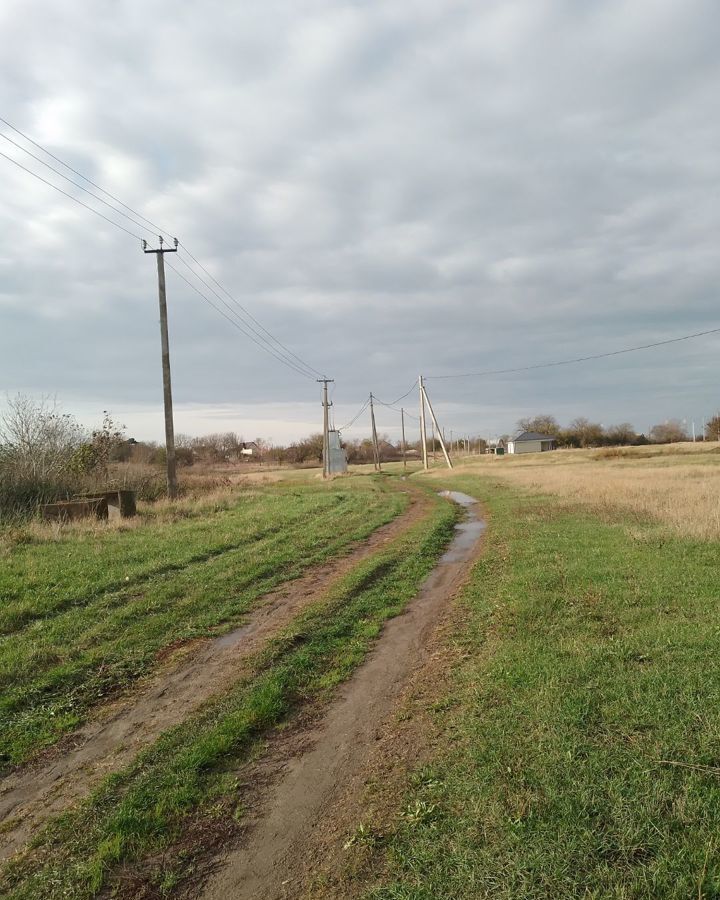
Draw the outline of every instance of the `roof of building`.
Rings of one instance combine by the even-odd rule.
[[[540,441],[556,440],[555,436],[532,432],[523,432],[513,439],[514,442],[535,441],[542,440]]]

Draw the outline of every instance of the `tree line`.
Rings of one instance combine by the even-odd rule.
[[[162,495],[164,479],[160,476],[165,463],[165,446],[125,436],[126,429],[105,412],[101,423],[94,429],[83,428],[72,415],[64,414],[53,399],[36,400],[20,395],[7,401],[4,414],[0,418],[0,518],[36,508],[38,504],[113,485],[136,488],[148,499]],[[236,432],[226,431],[195,437],[179,434],[176,439],[176,453],[179,466],[242,464],[254,462],[296,466],[319,466],[322,461],[323,437],[319,432],[286,444],[273,444],[260,438],[248,441]],[[560,447],[572,448],[671,443],[690,440],[685,425],[676,419],[653,425],[648,434],[638,433],[629,422],[608,426],[580,417],[562,427],[553,415],[538,415],[518,420],[519,431],[534,431],[555,437]],[[342,441],[350,464],[373,463],[373,442],[367,437]],[[377,440],[381,462],[402,459],[401,443],[381,434]],[[699,439],[720,440],[720,413],[708,421]],[[472,452],[484,452],[486,439],[475,437],[469,441]],[[411,459],[420,457],[420,440],[406,444]],[[439,440],[428,439],[429,453],[439,455]]]
[[[631,423],[625,422],[615,425],[606,426],[583,417],[578,417],[563,428],[554,416],[545,414],[520,419],[517,424],[519,431],[532,431],[555,437],[559,447],[572,448],[676,443],[692,440],[692,435],[688,433],[686,424],[677,419],[670,419],[652,426],[647,434],[637,432]],[[695,435],[698,440],[720,440],[720,413],[705,423],[705,428]]]

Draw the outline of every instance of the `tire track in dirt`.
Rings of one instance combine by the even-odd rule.
[[[478,553],[484,523],[479,517],[475,499],[452,491],[448,496],[468,510],[465,521],[456,526],[456,537],[406,610],[386,624],[374,650],[342,689],[324,717],[276,744],[254,768],[251,781],[266,786],[265,796],[258,799],[240,847],[231,851],[199,895],[193,887],[191,896],[211,900],[283,900],[300,897],[311,873],[312,861],[329,828],[329,819],[337,818],[337,806],[360,795],[376,745],[392,726],[393,715],[414,673],[430,659],[432,635],[452,599],[467,576]]]
[[[151,677],[150,684],[99,712],[96,718],[71,735],[48,759],[9,775],[0,782],[0,861],[7,859],[27,844],[40,826],[87,796],[103,777],[123,768],[165,731],[181,723],[212,697],[221,693],[242,676],[251,657],[306,607],[319,599],[333,583],[427,515],[431,500],[421,491],[412,489],[410,508],[388,524],[381,527],[347,554],[315,568],[262,598],[240,627],[216,639],[192,642],[192,656],[170,664],[173,668]]]

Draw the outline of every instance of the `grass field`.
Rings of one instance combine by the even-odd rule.
[[[465,898],[720,898],[720,631],[717,624],[719,547],[715,534],[715,509],[708,505],[686,509],[696,495],[681,495],[687,467],[667,457],[663,475],[656,459],[629,460],[640,500],[614,488],[629,478],[612,458],[563,460],[563,453],[507,469],[479,461],[450,476],[437,472],[430,477],[480,498],[491,519],[484,554],[460,600],[465,625],[454,635],[462,658],[434,712],[441,735],[430,764],[412,775],[383,839],[356,850],[351,894],[377,900],[461,900]],[[712,484],[718,478],[717,455],[695,463]],[[657,503],[664,490],[674,495],[675,510]],[[679,527],[697,517],[697,528]]]
[[[436,498],[428,519],[410,529],[353,571],[280,634],[256,658],[249,674],[179,727],[168,732],[123,772],[108,779],[85,804],[54,822],[41,835],[33,852],[9,865],[0,877],[0,891],[5,898],[93,897],[108,885],[128,889],[128,868],[163,894],[171,892],[178,879],[192,869],[194,850],[202,851],[219,817],[242,819],[242,807],[236,807],[239,771],[256,741],[275,725],[287,720],[300,705],[320,701],[360,663],[385,619],[398,613],[411,597],[449,539],[457,513],[451,505]],[[337,494],[351,496],[344,507],[347,521],[354,502],[363,508],[362,529],[368,528],[368,510],[377,505],[376,514],[382,518],[398,507],[399,495],[366,488],[350,490],[345,481],[342,488],[300,495],[303,501],[338,503]],[[322,519],[323,531],[339,525],[326,510]],[[198,848],[187,845],[187,830],[195,829]],[[293,559],[300,544],[286,550]]]
[[[121,528],[85,524],[65,528],[38,527],[6,532],[0,579],[0,768],[24,762],[84,720],[87,712],[151,669],[160,651],[169,645],[226,630],[251,608],[254,601],[274,587],[335,554],[398,514],[407,504],[407,495],[386,489],[378,482],[366,477],[328,486],[295,484],[225,494],[218,498],[174,507],[148,508],[140,518]]]
[[[91,796],[43,828],[32,846],[0,871],[0,896],[17,899],[176,896],[216,840],[222,842],[244,823],[242,782],[255,753],[306,709],[320,710],[364,658],[386,621],[410,601],[450,538],[458,513],[434,494],[441,487],[464,491],[480,499],[489,521],[482,555],[457,599],[455,625],[441,632],[456,664],[432,689],[433,740],[422,764],[401,783],[380,781],[382,821],[365,820],[334,865],[343,871],[327,896],[384,900],[720,898],[720,630],[717,624],[720,542],[714,487],[720,487],[720,456],[715,447],[562,452],[514,460],[464,459],[452,473],[440,468],[411,478],[428,495],[427,515],[329,585],[248,661],[237,680],[100,784]],[[342,551],[406,509],[408,498],[392,464],[383,479],[364,473],[325,485],[306,475],[255,481],[194,501],[144,507],[139,520],[115,526],[25,527],[0,533],[0,750],[5,770],[32,760],[115,695],[155,670],[165,648],[232,629],[265,593]]]
[[[497,458],[489,456],[460,462],[458,471],[484,472],[535,491],[548,492],[592,508],[596,514],[614,516],[617,511],[643,524],[655,522],[668,526],[677,534],[720,540],[720,504],[716,501],[720,491],[720,444],[686,443],[672,445],[569,451]]]

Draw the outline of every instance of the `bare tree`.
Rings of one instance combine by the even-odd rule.
[[[709,441],[720,441],[720,414],[719,412],[706,423],[705,428],[704,438]]]
[[[628,445],[633,443],[637,440],[638,436],[635,431],[634,426],[630,423],[626,422],[611,426],[607,430],[607,439],[609,443],[617,445]]]
[[[525,431],[536,432],[546,435],[552,436],[557,435],[560,430],[559,424],[553,415],[542,414],[532,417],[520,418],[517,423],[519,430],[525,432]]]
[[[43,482],[56,477],[65,471],[77,450],[88,441],[89,435],[72,416],[61,412],[56,400],[45,395],[38,400],[19,394],[12,399],[8,398],[6,411],[0,420],[0,467],[6,472],[11,471],[14,478],[22,480]]]
[[[682,423],[676,419],[672,419],[660,424],[654,425],[650,431],[650,438],[653,443],[673,443],[686,441],[689,439],[686,431]]]
[[[579,417],[569,424],[567,431],[574,435],[577,440],[577,446],[584,447],[596,447],[600,445],[604,442],[604,430],[602,425],[598,423],[594,423],[583,417]]]

